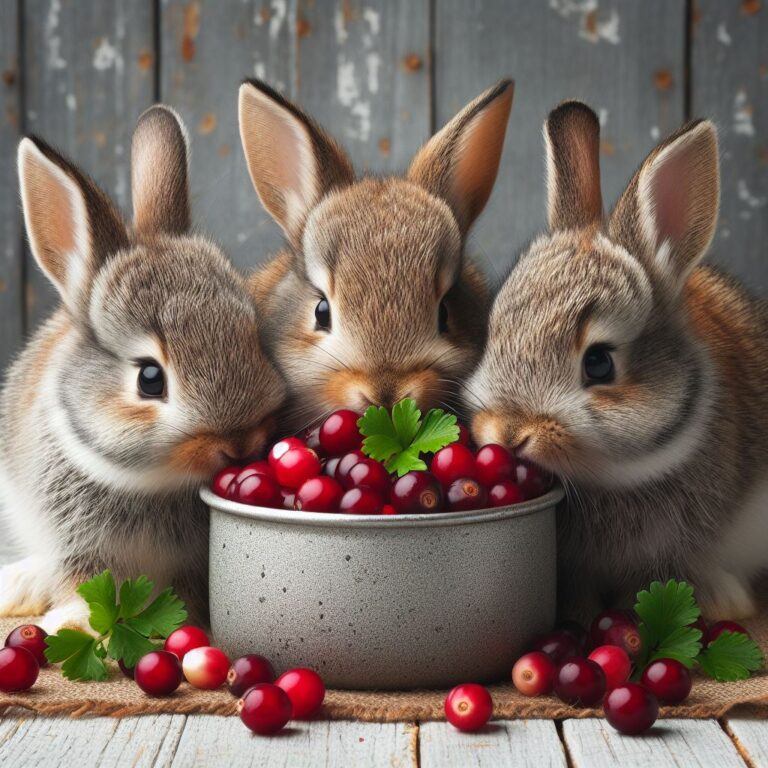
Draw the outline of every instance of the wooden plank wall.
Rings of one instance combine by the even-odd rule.
[[[498,186],[469,246],[492,276],[502,276],[524,245],[544,224],[544,191],[541,123],[550,108],[565,97],[584,98],[598,110],[603,124],[602,159],[605,203],[613,203],[632,171],[657,140],[692,115],[706,115],[718,121],[723,149],[722,219],[711,258],[735,272],[759,292],[768,296],[768,4],[760,0],[370,0],[0,0],[0,363],[3,367],[23,339],[49,311],[55,296],[22,246],[16,188],[14,146],[23,132],[37,132],[71,155],[129,211],[129,145],[134,120],[146,106],[159,98],[175,106],[187,121],[193,141],[192,182],[196,222],[224,245],[239,266],[249,269],[281,244],[280,231],[261,210],[242,161],[236,124],[236,87],[243,77],[259,75],[299,102],[340,139],[359,168],[378,173],[404,169],[418,146],[460,107],[504,74],[516,77],[518,87]]]

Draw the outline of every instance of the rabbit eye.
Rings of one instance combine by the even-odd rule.
[[[438,316],[438,330],[440,334],[447,333],[448,329],[448,310],[445,301],[441,301],[439,305]]]
[[[615,375],[614,363],[611,353],[611,348],[603,344],[597,344],[589,347],[584,354],[583,363],[583,368],[586,385],[611,383],[614,379]]]
[[[154,361],[148,361],[140,364],[138,379],[138,387],[140,395],[147,398],[155,398],[162,397],[165,392],[165,382],[164,373],[159,364]]]
[[[315,308],[316,329],[321,330],[330,330],[331,324],[331,316],[330,305],[327,299],[324,296],[318,303]]]

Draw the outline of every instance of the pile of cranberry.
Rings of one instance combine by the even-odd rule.
[[[148,695],[158,697],[170,695],[178,689],[184,679],[196,689],[215,690],[226,684],[232,695],[238,698],[236,708],[243,722],[253,732],[264,735],[275,733],[283,728],[290,719],[306,719],[318,713],[325,696],[325,684],[316,672],[307,668],[290,669],[276,678],[272,664],[264,657],[253,653],[231,661],[222,650],[211,646],[207,634],[199,627],[188,625],[181,627],[169,635],[162,648],[145,654],[132,669],[119,661],[123,674],[134,681]],[[47,632],[35,625],[21,625],[9,634],[0,653],[0,692],[20,692],[30,689],[36,682],[40,669],[48,664],[45,654]]]
[[[365,455],[362,450],[362,437],[358,428],[359,413],[349,410],[338,410],[302,435],[284,438],[271,447],[267,460],[223,469],[212,480],[212,490],[219,496],[246,504],[303,511],[368,515],[376,514],[391,515],[473,510],[510,505],[540,496],[548,490],[552,480],[535,465],[517,459],[500,445],[489,444],[474,451],[466,427],[460,425],[458,441],[441,449],[430,458],[428,471],[411,471],[401,477],[391,476],[383,464]]]

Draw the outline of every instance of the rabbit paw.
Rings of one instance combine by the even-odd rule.
[[[58,602],[45,614],[40,622],[40,626],[49,634],[55,634],[61,629],[71,629],[83,631],[92,634],[96,634],[89,623],[90,610],[86,602],[78,595],[74,594],[62,602]]]
[[[45,572],[39,557],[31,556],[19,561],[0,568],[0,616],[28,616],[39,615],[45,611],[50,601],[50,596]]]
[[[710,581],[707,587],[701,591],[699,602],[703,616],[710,620],[749,618],[756,613],[756,606],[751,588],[735,575],[725,571],[719,571]]]

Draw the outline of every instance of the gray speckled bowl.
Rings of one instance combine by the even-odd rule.
[[[210,610],[214,641],[234,658],[253,651],[269,657],[279,670],[297,666],[315,667],[331,687],[394,689],[447,687],[462,681],[491,681],[508,677],[515,659],[534,635],[550,628],[555,617],[555,505],[563,496],[558,488],[535,500],[510,507],[467,513],[390,516],[363,516],[299,512],[254,507],[226,500],[203,488],[200,495],[211,511]]]

